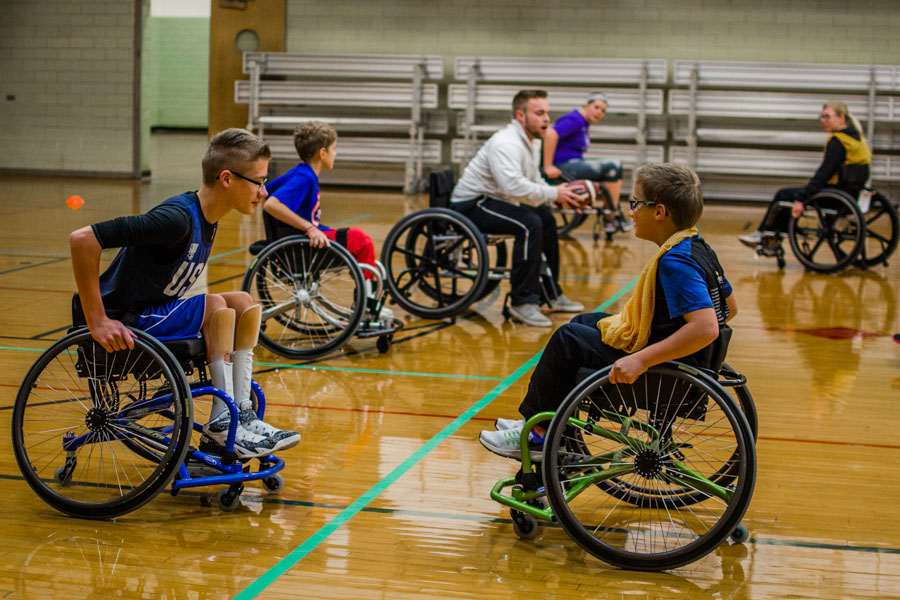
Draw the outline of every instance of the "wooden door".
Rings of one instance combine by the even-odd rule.
[[[248,105],[234,103],[234,81],[248,78],[242,71],[242,55],[238,48],[241,43],[242,47],[253,49],[253,33],[258,40],[258,51],[284,51],[286,40],[286,13],[285,0],[212,0],[210,27],[209,131],[211,135],[229,127],[246,127],[248,119]]]

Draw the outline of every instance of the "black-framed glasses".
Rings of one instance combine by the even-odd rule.
[[[649,206],[658,204],[660,203],[652,201],[646,200],[640,200],[633,197],[630,200],[630,207],[632,211],[636,210],[639,205],[645,205]]]
[[[251,183],[257,185],[257,192],[267,183],[268,179],[267,177],[262,178],[262,180],[255,180],[248,177],[240,173],[230,169],[228,169],[231,173],[239,178]]]

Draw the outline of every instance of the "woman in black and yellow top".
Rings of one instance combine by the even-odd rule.
[[[787,208],[780,206],[779,202],[794,202],[790,214],[798,218],[803,212],[804,202],[825,187],[837,187],[856,199],[869,177],[869,165],[871,161],[871,152],[863,136],[859,122],[849,112],[845,103],[838,100],[830,100],[825,104],[819,117],[825,131],[832,134],[825,143],[825,154],[821,165],[804,188],[785,188],[778,191],[770,205],[757,231],[739,237],[742,243],[755,248],[761,241],[764,233],[786,233],[790,218]]]

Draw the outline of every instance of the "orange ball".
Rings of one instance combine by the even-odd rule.
[[[66,204],[73,210],[77,210],[83,206],[84,202],[83,198],[77,195],[72,195],[66,200]]]

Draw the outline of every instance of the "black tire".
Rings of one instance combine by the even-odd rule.
[[[900,219],[896,208],[889,199],[876,191],[871,199],[869,209],[863,216],[866,226],[866,234],[861,256],[858,261],[859,265],[865,268],[882,264],[887,265],[887,261],[892,255],[896,249],[900,240]]]
[[[553,210],[557,225],[557,232],[560,237],[568,234],[579,226],[586,220],[588,215],[583,212],[577,212],[570,209],[565,210],[555,207]],[[609,192],[606,187],[601,184],[599,188],[598,196],[594,204],[599,213],[597,216],[599,222],[603,222],[602,211],[607,208],[612,209],[612,201]]]
[[[262,345],[276,354],[293,359],[311,358],[326,354],[341,346],[356,330],[365,310],[364,278],[356,261],[345,248],[336,243],[324,248],[313,248],[306,237],[292,236],[281,239],[266,247],[253,262],[244,277],[242,288],[262,305],[262,322],[259,341]]]
[[[756,473],[755,447],[749,424],[734,402],[715,381],[697,370],[675,363],[668,363],[653,368],[631,386],[609,384],[607,368],[594,374],[577,386],[560,406],[548,430],[543,466],[548,495],[554,514],[566,532],[587,551],[602,560],[623,568],[642,570],[666,570],[701,559],[729,537],[741,521],[751,499]],[[613,488],[621,491],[623,482],[634,496],[644,497],[639,503],[626,503],[599,484],[615,479],[620,483]],[[727,484],[721,472],[728,471]]]
[[[42,500],[65,514],[83,518],[113,518],[135,510],[150,500],[169,483],[182,463],[188,450],[193,425],[192,404],[186,380],[175,358],[162,344],[147,334],[139,332],[134,349],[108,354],[93,339],[86,327],[68,335],[54,344],[38,358],[27,374],[19,390],[13,412],[12,431],[14,454],[25,479]]]
[[[483,235],[467,217],[449,209],[432,208],[418,211],[404,217],[390,230],[383,247],[381,260],[387,272],[385,283],[394,301],[407,311],[422,318],[441,319],[458,315],[483,295],[490,269],[490,259]]]
[[[821,273],[832,273],[840,271],[852,263],[860,256],[865,239],[865,223],[856,201],[843,191],[829,188],[821,191],[807,201],[802,215],[798,218],[791,218],[788,235],[792,249],[797,259],[810,270]]]

